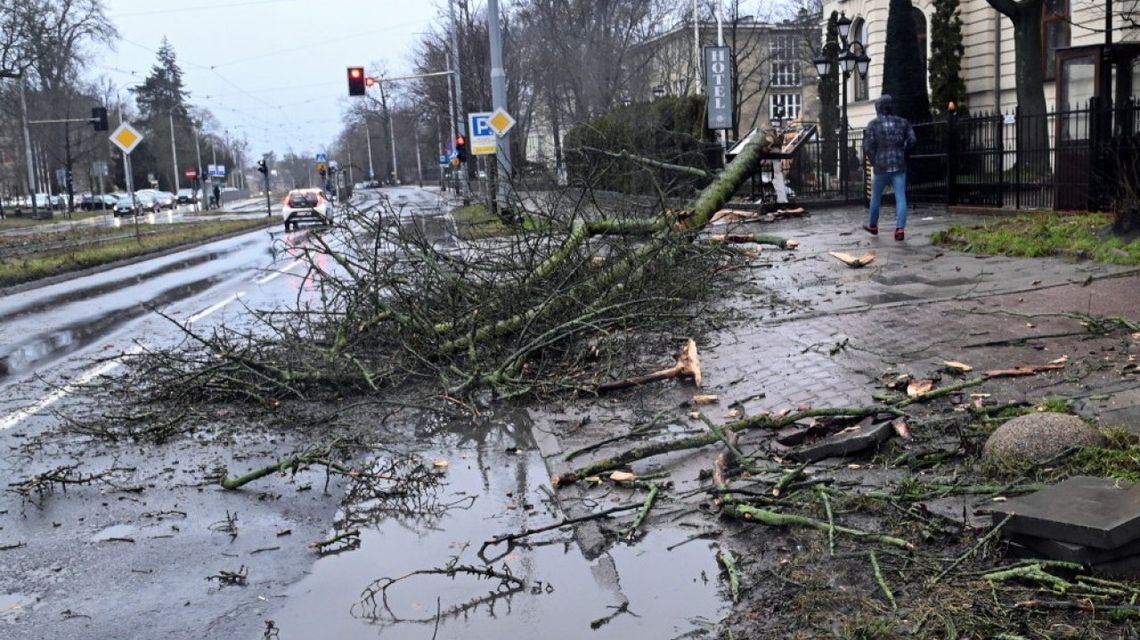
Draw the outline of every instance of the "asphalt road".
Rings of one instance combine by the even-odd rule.
[[[0,298],[0,451],[0,486],[9,489],[31,477],[64,465],[77,465],[80,474],[108,474],[95,482],[22,496],[10,490],[0,494],[0,638],[224,638],[260,636],[261,618],[280,605],[285,587],[306,575],[316,558],[302,543],[326,536],[338,504],[321,493],[323,474],[295,479],[286,500],[278,493],[226,492],[217,487],[215,476],[222,466],[240,471],[289,452],[297,443],[286,438],[252,434],[215,441],[206,428],[189,444],[158,449],[83,437],[48,437],[91,406],[109,402],[120,390],[112,388],[95,395],[80,392],[86,384],[104,382],[123,368],[118,356],[141,349],[178,345],[184,332],[157,311],[199,331],[247,322],[250,309],[286,308],[305,297],[304,264],[292,256],[316,231],[285,232],[276,226]],[[419,224],[422,210],[439,211],[439,194],[410,187],[358,193],[357,205],[369,209],[386,197],[408,220]],[[206,577],[255,563],[257,568],[249,589],[228,588]],[[441,242],[451,242],[446,216],[433,218]]]

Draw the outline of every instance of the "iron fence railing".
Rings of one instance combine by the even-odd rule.
[[[1088,104],[1040,114],[1029,114],[1018,108],[1008,113],[985,113],[947,118],[915,125],[917,144],[908,162],[908,200],[917,203],[1032,209],[1082,210],[1104,209],[1123,198],[1140,195],[1140,106],[1134,101],[1113,106],[1094,98]],[[838,158],[838,136],[806,142],[790,163],[789,183],[801,200],[861,200],[868,179],[867,168],[862,164],[861,131],[852,130],[850,137],[848,191],[842,192]]]

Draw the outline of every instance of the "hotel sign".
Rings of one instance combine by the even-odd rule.
[[[712,129],[731,129],[733,120],[733,96],[731,62],[731,50],[727,47],[705,47],[703,51],[704,57],[704,69],[706,81],[706,94],[708,99],[707,112],[707,128]]]

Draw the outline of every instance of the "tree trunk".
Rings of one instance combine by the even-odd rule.
[[[1017,161],[1023,170],[1040,176],[1050,172],[1049,154],[1040,151],[1048,148],[1048,127],[1042,63],[1042,30],[1041,25],[1044,0],[986,0],[990,5],[1009,18],[1014,28],[1016,93],[1020,119],[1017,125]]]

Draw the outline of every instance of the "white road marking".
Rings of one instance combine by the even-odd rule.
[[[256,284],[261,285],[265,284],[287,273],[302,263],[302,260],[295,260],[294,262],[280,270],[271,273],[256,281]]]
[[[193,315],[188,318],[188,323],[193,323],[214,313],[221,309],[230,303],[240,298],[246,294],[242,291],[231,295],[219,302]]]
[[[62,387],[57,389],[34,404],[12,413],[0,421],[0,432],[9,429],[21,423],[30,417],[50,407],[77,389],[98,377],[106,374],[121,366],[123,357],[139,354],[144,348],[140,345],[136,345],[117,358],[108,361],[83,374]]]

